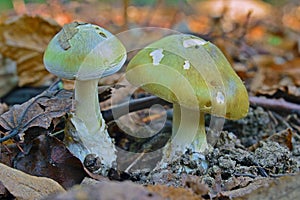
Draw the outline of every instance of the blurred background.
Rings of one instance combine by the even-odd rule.
[[[106,0],[1,0],[0,5],[1,21],[5,20],[8,16],[24,14],[33,15],[39,15],[51,18],[55,20],[62,25],[74,20],[80,20],[98,24],[115,31],[138,26],[156,26],[170,28],[183,29],[180,31],[190,31],[202,34],[208,33],[210,30],[211,21],[224,14],[227,21],[232,20],[241,22],[242,18],[246,18],[249,11],[252,12],[251,18],[259,19],[263,19],[276,16],[281,17],[281,22],[288,27],[298,30],[300,25],[293,24],[297,19],[299,24],[300,12],[299,1],[295,0],[266,0],[262,1],[258,0],[116,0],[112,1]],[[229,24],[225,29],[230,29]],[[276,11],[276,15],[270,13]]]
[[[284,95],[289,101],[298,102],[300,95],[300,0],[116,0],[112,1],[106,0],[0,0],[0,62],[0,98],[16,87],[49,85],[53,77],[43,67],[42,58],[43,52],[46,46],[55,33],[59,31],[64,24],[77,20],[97,24],[116,34],[126,30],[141,27],[157,27],[170,29],[199,36],[214,43],[223,51],[235,70],[245,83],[250,95]],[[133,36],[133,43],[142,42],[142,37]],[[15,20],[21,16],[26,16]]]

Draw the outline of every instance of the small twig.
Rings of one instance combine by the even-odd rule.
[[[0,143],[4,142],[14,137],[19,134],[19,129],[15,128],[11,131],[8,131],[10,132],[6,135],[0,138]]]
[[[127,173],[129,173],[129,171],[140,159],[144,156],[145,152],[142,152],[132,163],[128,166],[124,172]]]
[[[284,119],[283,120],[283,116],[282,118],[279,114],[275,113],[273,113],[273,115],[274,115],[277,120],[278,118],[278,122],[279,120],[284,126],[285,124],[286,128],[292,129],[292,127],[288,124],[290,123],[286,123],[288,122]]]
[[[252,162],[254,166],[251,166],[257,169],[259,174],[263,177],[268,177],[269,176],[265,169],[266,168],[261,167],[257,162],[253,161]]]
[[[278,178],[283,177],[288,175],[286,174],[276,174],[270,173],[270,177],[274,178]],[[293,175],[291,176],[298,174],[296,173],[289,173],[289,175]]]
[[[102,111],[103,118],[104,118],[106,122],[113,121],[111,120],[117,119],[122,116],[128,114],[128,110],[130,112],[132,112],[148,108],[155,104],[166,105],[172,105],[172,103],[166,101],[155,96],[144,97],[146,98],[135,99],[133,100],[128,103],[123,103],[115,106],[108,110]],[[114,109],[114,113],[113,111]]]
[[[278,121],[272,112],[270,111],[268,111],[268,114],[273,121],[276,127],[279,123]]]
[[[103,117],[107,122],[120,117],[126,114],[128,114],[128,106],[129,108],[129,112],[133,112],[139,110],[148,108],[155,104],[159,104],[165,106],[165,105],[172,106],[172,103],[166,101],[155,96],[150,96],[148,97],[132,100],[128,103],[125,103],[117,105],[108,110],[102,111]],[[251,105],[254,106],[259,106],[271,110],[289,113],[295,113],[299,115],[300,115],[300,105],[294,103],[288,102],[283,99],[269,99],[262,97],[258,97],[250,96],[249,99]],[[112,112],[113,108],[116,111],[118,111],[113,114]]]
[[[295,113],[299,115],[300,115],[300,105],[294,103],[288,102],[281,98],[282,99],[268,99],[264,97],[256,97],[252,96],[250,97],[249,98],[250,104],[254,106],[258,106],[272,110],[277,111],[289,113]]]
[[[249,177],[254,179],[258,176],[252,174],[244,173],[235,173],[232,175],[239,177]]]
[[[63,129],[61,130],[60,130],[56,132],[49,134],[52,138],[53,137],[60,134],[64,132],[64,129]]]

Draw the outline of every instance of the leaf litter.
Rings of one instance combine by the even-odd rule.
[[[9,190],[9,192],[19,199],[41,199],[51,194],[65,192],[65,191],[60,184],[49,178],[32,176],[20,171],[0,163],[0,175],[2,184]]]
[[[252,102],[250,112],[246,118],[235,122],[227,121],[214,149],[202,155],[196,155],[188,152],[177,162],[165,169],[151,173],[143,171],[134,172],[135,167],[139,169],[142,163],[156,162],[157,157],[135,157],[123,165],[124,169],[128,169],[127,173],[116,172],[118,180],[132,180],[137,183],[147,185],[158,184],[153,186],[153,190],[166,196],[174,190],[183,188],[197,195],[198,198],[231,199],[270,199],[275,198],[294,199],[298,196],[300,155],[299,151],[300,131],[300,123],[299,114],[287,103],[299,104],[299,86],[298,65],[299,49],[297,52],[297,40],[291,33],[276,31],[288,27],[295,31],[300,30],[296,22],[290,19],[297,19],[297,5],[288,7],[294,12],[283,13],[284,25],[270,23],[270,19],[253,19],[249,13],[241,16],[240,22],[243,26],[231,19],[224,17],[232,12],[229,8],[222,10],[218,18],[210,18],[205,16],[200,12],[196,14],[187,16],[187,22],[191,29],[199,33],[212,33],[205,36],[217,43],[224,52],[248,87],[251,95],[263,96],[269,98],[262,104],[258,101]],[[7,136],[13,133],[19,136],[12,143],[18,142],[24,136],[24,144],[20,144],[23,152],[18,151],[9,157],[4,147],[1,153],[1,162],[5,160],[9,166],[14,159],[13,164],[30,173],[44,171],[38,175],[46,176],[50,174],[54,180],[60,180],[58,176],[53,176],[51,165],[62,169],[61,173],[71,167],[65,164],[70,159],[76,162],[65,150],[59,141],[46,135],[52,132],[63,130],[60,121],[64,121],[65,114],[71,110],[71,95],[67,92],[66,98],[58,99],[60,93],[32,100],[19,106],[15,105],[6,113],[1,115],[0,122],[2,136]],[[143,152],[147,149],[154,149],[166,140],[161,138],[162,134],[152,137],[150,141],[140,140],[126,136],[114,121],[108,124],[111,136],[115,138],[117,145],[122,149]],[[131,114],[133,118],[137,119],[138,124],[153,122],[157,125],[161,123],[158,116],[149,116],[148,108]],[[150,20],[149,24],[159,24],[165,27],[171,24],[165,22],[170,20],[171,13],[167,18],[154,18],[159,20]],[[105,187],[114,188],[118,191],[122,184],[114,185],[104,183],[102,178],[98,177]],[[138,24],[143,21],[141,17],[135,18],[131,15],[129,19]],[[139,89],[133,96],[138,97],[148,95]],[[136,130],[137,125],[132,122],[126,130]],[[136,15],[144,8],[132,8],[132,13]],[[94,186],[82,189],[88,193],[96,190]],[[111,106],[109,100],[102,103],[108,111]],[[164,130],[170,134],[170,117]],[[126,87],[120,96],[120,103],[127,92]],[[54,111],[50,117],[44,117],[42,113]],[[149,134],[145,129],[139,129],[139,134]],[[174,191],[175,196],[169,196],[170,199],[178,199],[179,195]],[[102,83],[119,82],[113,78]],[[68,187],[81,179],[77,177],[75,181],[64,186]],[[28,167],[30,162],[37,162],[32,168]],[[112,24],[108,16],[104,23]],[[111,12],[106,11],[103,15],[111,16]],[[156,6],[157,10],[163,9],[163,6]],[[126,121],[126,116],[122,116],[120,120]],[[105,189],[102,193],[112,194]],[[35,50],[28,55],[36,55]],[[31,84],[32,79],[24,80]],[[42,171],[39,165],[46,166]],[[11,56],[10,50],[5,56]],[[57,109],[57,105],[61,105],[61,110]],[[72,5],[75,11],[78,6]],[[202,19],[201,27],[198,19]],[[33,59],[41,64],[41,60]],[[280,97],[285,100],[279,102]]]
[[[14,105],[11,109],[0,116],[0,125],[2,128],[1,134],[5,135],[1,139],[1,143],[9,139],[13,139],[13,138],[17,141],[24,141],[24,137],[25,131],[34,126],[41,127],[45,129],[49,128],[53,120],[53,119],[61,117],[65,115],[72,110],[72,105],[73,105],[71,97],[72,93],[64,92],[60,93],[59,91],[55,90],[53,91],[57,83],[54,83],[53,87],[51,87],[47,90],[34,98],[20,105]],[[69,98],[65,98],[66,94]]]
[[[43,53],[51,38],[60,30],[60,26],[53,21],[45,19],[39,16],[33,17],[26,15],[11,18],[2,24],[0,24],[0,53],[4,56],[16,62],[17,67],[18,83],[19,86],[31,85],[32,86],[42,85],[46,85],[54,79],[54,76],[49,73],[44,67],[43,62]]]

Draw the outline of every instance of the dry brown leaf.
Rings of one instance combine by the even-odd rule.
[[[184,188],[178,188],[170,186],[171,187],[164,185],[148,185],[147,188],[150,191],[160,194],[164,199],[175,200],[199,200],[203,199],[200,195],[196,195],[189,190]]]
[[[4,96],[6,94],[10,91],[15,87],[17,86],[18,80],[17,74],[16,63],[10,59],[8,58],[3,57],[2,53],[1,55],[0,53],[0,97]]]
[[[50,194],[63,192],[65,191],[62,186],[61,187],[58,183],[51,179],[43,177],[38,177],[29,175],[23,172],[9,167],[1,163],[0,164],[0,173],[1,181],[3,184],[9,191],[12,194],[18,199],[40,199],[44,198]]]
[[[7,111],[8,109],[8,108],[7,104],[3,103],[0,103],[0,115]]]
[[[293,149],[293,141],[292,143],[293,138],[293,134],[295,134],[291,128],[288,128],[284,130],[274,134],[267,138],[267,140],[276,142],[283,146],[286,146],[291,152]]]
[[[267,200],[278,199],[283,200],[298,199],[300,195],[299,189],[300,183],[300,173],[295,175],[290,175],[284,176],[280,178],[264,178],[255,180],[246,187],[230,191],[222,192],[223,197],[229,197],[230,199],[241,200],[245,200],[249,199],[254,200],[260,200],[262,199]]]
[[[209,193],[209,188],[207,184],[203,183],[202,184],[201,178],[200,176],[188,175],[183,178],[184,184],[187,187],[191,189],[194,193],[203,196],[201,195],[205,195]]]
[[[0,180],[0,197],[5,197],[7,194],[8,193],[5,187]]]
[[[42,135],[40,135],[29,143],[22,146],[24,151],[17,154],[13,159],[14,168],[15,168],[32,175],[46,177],[53,179],[65,188],[69,188],[75,185],[75,184],[79,184],[86,175],[83,168],[82,164],[79,159],[78,159],[71,154],[63,143],[63,142],[54,137]]]
[[[15,17],[11,19],[0,25],[0,53],[9,58],[17,62],[17,71],[19,78],[19,86],[29,85],[34,86],[39,86],[44,84],[54,76],[47,72],[43,64],[43,53],[49,42],[52,37],[60,30],[60,26],[54,22],[37,16],[35,17],[26,16]]]
[[[300,87],[300,58],[296,58],[293,60],[285,62],[281,64],[277,64],[273,56],[256,56],[254,59],[256,63],[260,66],[258,72],[256,76],[252,82],[251,89],[254,93],[265,94],[267,93],[271,95],[275,93],[277,89],[278,90],[285,90],[281,87],[290,87],[285,89],[290,93],[294,93],[294,95],[300,95],[300,91],[298,90],[292,89],[292,86],[296,87]]]
[[[128,181],[123,182],[103,181],[92,185],[88,185],[76,186],[74,187],[66,193],[51,196],[46,199],[57,200],[62,200],[83,199],[106,200],[110,200],[114,199],[119,200],[131,200],[135,199],[142,200],[161,200],[165,199],[155,193],[148,190],[142,186]]]
[[[72,107],[72,99],[70,98],[72,94],[65,91],[61,91],[58,95],[54,96],[50,91],[46,91],[38,96],[20,105],[15,105],[8,111],[0,116],[0,126],[7,131],[4,135],[6,136],[14,133],[14,136],[19,136],[19,139],[22,139],[24,131],[31,127],[41,127],[46,129],[50,126],[53,119],[60,117],[71,111]]]

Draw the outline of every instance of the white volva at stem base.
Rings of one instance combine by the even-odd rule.
[[[106,125],[100,111],[100,107],[98,99],[98,80],[80,81],[76,80],[75,85],[75,90],[76,110],[75,114],[71,118],[69,124],[67,124],[65,132],[65,138],[64,142],[70,151],[83,162],[86,156],[87,155],[92,153],[98,155],[102,162],[106,167],[112,167],[113,162],[116,161],[115,147],[106,129]]]
[[[206,138],[204,113],[189,108],[181,107],[177,104],[173,104],[173,121],[172,136],[171,140],[168,145],[164,151],[163,159],[162,160],[166,162],[171,162],[172,160],[176,160],[179,156],[187,150],[187,148],[191,148],[195,152],[203,152],[208,146]]]

